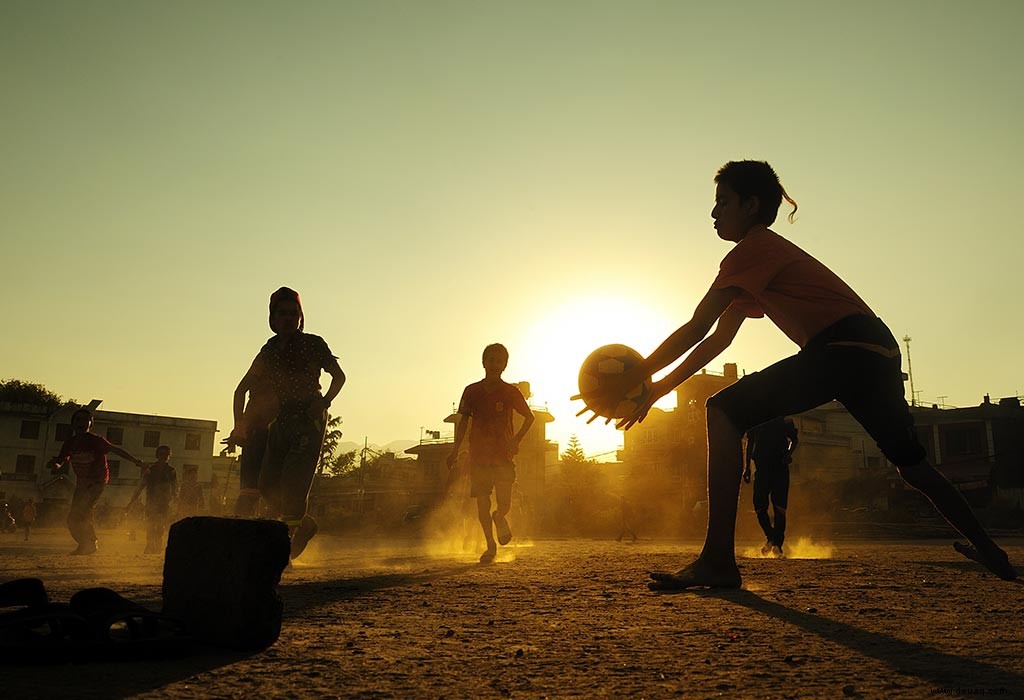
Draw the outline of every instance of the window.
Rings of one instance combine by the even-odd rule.
[[[23,420],[21,424],[20,434],[20,438],[25,439],[31,439],[33,440],[38,439],[40,430],[40,421],[32,420]]]
[[[160,446],[160,431],[147,430],[144,434],[144,439],[143,443],[144,447],[148,447],[155,448]]]
[[[58,423],[56,427],[56,440],[62,442],[71,437],[73,433],[72,426],[69,424]]]
[[[108,441],[113,444],[118,445],[123,445],[123,428],[111,426],[107,428],[106,435]]]
[[[108,460],[109,475],[111,479],[119,478],[120,474],[120,467],[121,465],[120,460]]]
[[[197,433],[186,433],[185,450],[200,450],[201,435]]]
[[[33,455],[17,455],[16,462],[15,473],[20,474],[35,474],[35,467],[36,457]]]
[[[973,427],[951,428],[944,431],[945,445],[945,454],[952,456],[958,456],[981,455],[982,449],[981,430]]]

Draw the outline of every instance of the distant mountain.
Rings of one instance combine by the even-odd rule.
[[[407,449],[418,444],[418,441],[410,440],[395,440],[384,445],[384,450],[393,452],[397,455],[402,455],[406,449]]]
[[[384,445],[380,445],[375,443],[369,443],[367,447],[376,452],[381,453],[390,451],[399,456],[409,456],[404,454],[404,451],[410,447],[418,444],[418,442],[413,440],[395,440]],[[339,453],[344,453],[354,451],[358,453],[364,447],[363,443],[358,443],[350,441],[340,442],[337,448]]]

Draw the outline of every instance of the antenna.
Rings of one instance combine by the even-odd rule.
[[[908,371],[911,393],[911,406],[917,406],[917,396],[914,390],[914,386],[910,350],[910,344],[912,339],[910,335],[906,334],[902,339],[906,345],[907,353]]]

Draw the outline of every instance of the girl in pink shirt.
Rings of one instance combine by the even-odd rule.
[[[652,573],[651,589],[666,590],[694,587],[740,587],[741,579],[734,555],[735,518],[743,463],[741,439],[746,431],[776,417],[796,414],[838,399],[870,434],[907,483],[921,491],[971,544],[953,546],[1006,581],[1017,577],[1004,551],[991,540],[962,496],[927,460],[904,396],[899,345],[887,327],[841,278],[802,249],[770,230],[783,199],[792,205],[791,220],[797,208],[768,163],[756,161],[729,162],[717,172],[715,205],[711,213],[718,236],[736,244],[722,261],[719,273],[689,321],[669,336],[646,360],[605,390],[611,397],[639,383],[690,351],[684,360],[666,376],[655,383],[650,397],[634,414],[618,423],[625,430],[643,419],[654,403],[726,350],[746,318],[768,316],[801,350],[795,355],[742,379],[707,400],[708,458],[708,527],[704,548],[696,560],[675,573]]]

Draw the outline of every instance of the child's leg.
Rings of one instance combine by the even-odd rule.
[[[495,484],[495,493],[496,509],[492,516],[496,531],[498,542],[503,545],[508,544],[512,538],[512,533],[506,518],[510,510],[511,504],[511,498],[513,482],[504,480]]]
[[[742,433],[721,409],[710,405],[707,410],[708,440],[708,527],[703,549],[697,560],[674,574],[652,573],[653,582],[648,586],[655,590],[667,590],[702,586],[732,588],[741,587],[741,577],[735,561],[735,527],[742,470]]]
[[[753,484],[753,504],[758,522],[768,542],[773,541],[774,528],[768,514],[769,499],[768,484],[765,471],[759,464],[756,472],[755,472]],[[767,553],[767,549],[763,549],[761,553]]]
[[[789,469],[787,465],[779,464],[777,477],[774,481],[771,496],[774,514],[774,536],[773,543],[781,550],[784,542],[787,523],[787,514],[789,483]]]
[[[476,497],[478,520],[481,526],[486,542],[486,550],[484,554],[481,558],[482,562],[492,561],[496,553],[497,547],[493,534],[491,514],[491,504],[490,493]]]
[[[735,527],[742,470],[742,433],[720,409],[708,406],[707,416],[709,460],[708,465],[708,526],[705,543],[700,558],[714,567],[723,571],[736,569],[735,556]]]
[[[1006,580],[1013,580],[1017,578],[1015,569],[1009,562],[1007,555],[989,536],[963,496],[950,482],[927,461],[924,460],[912,466],[899,468],[899,472],[905,481],[926,496],[950,525],[967,538],[973,546],[973,551],[962,546],[955,548],[965,556],[981,563],[998,576]]]

